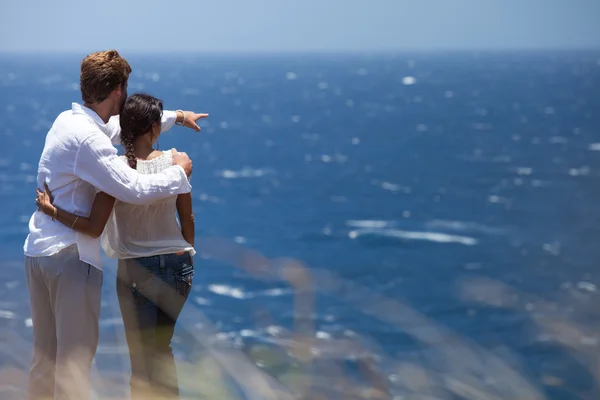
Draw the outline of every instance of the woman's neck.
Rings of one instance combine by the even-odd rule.
[[[146,139],[141,137],[134,142],[134,153],[136,158],[144,160],[149,158],[150,155],[155,151],[152,146],[152,143]]]

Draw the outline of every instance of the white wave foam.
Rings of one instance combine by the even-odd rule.
[[[323,163],[337,162],[338,163],[344,163],[347,161],[348,157],[342,154],[338,153],[337,153],[332,156],[327,154],[325,154],[321,155],[320,158]]]
[[[251,178],[263,177],[263,176],[274,173],[269,169],[254,169],[249,167],[245,167],[239,171],[229,170],[225,170],[217,171],[216,175],[226,179]]]
[[[326,314],[328,315],[323,316],[323,319],[328,322],[334,322],[336,319],[335,315],[330,314]]]
[[[591,143],[588,147],[589,150],[594,151],[600,151],[600,143]]]
[[[416,78],[412,76],[406,76],[402,78],[402,82],[403,84],[409,86],[407,85],[412,85],[416,84]]]
[[[591,292],[595,292],[597,291],[597,287],[594,283],[582,281],[578,283],[577,286],[580,290],[583,290]]]
[[[237,236],[234,238],[234,242],[241,244],[246,243],[247,241],[247,239],[245,237],[241,236]]]
[[[474,222],[470,222],[447,220],[432,220],[425,223],[425,226],[430,229],[446,229],[455,231],[468,232],[478,232],[490,234],[500,234],[505,233],[503,229],[491,227],[481,224]]]
[[[259,336],[257,331],[252,330],[248,329],[244,329],[239,332],[241,337],[255,337]]]
[[[215,339],[218,341],[229,341],[233,339],[237,336],[237,333],[235,332],[219,332],[215,335]]]
[[[488,198],[488,202],[492,203],[503,204],[508,204],[510,203],[510,199],[502,197],[495,195],[490,195]]]
[[[401,187],[402,189],[401,185],[395,184],[388,182],[382,182],[381,185],[382,189],[394,192],[400,191]]]
[[[20,282],[15,280],[11,281],[9,281],[5,283],[5,287],[10,290],[13,289],[17,288],[20,284]],[[28,219],[24,222],[27,222],[29,218]]]
[[[324,340],[330,340],[332,339],[332,335],[330,333],[322,331],[318,331],[317,333],[316,331],[316,338]]]
[[[542,248],[549,253],[556,256],[560,254],[561,250],[561,244],[558,242],[555,242],[551,243],[547,243],[543,244]]]
[[[379,181],[375,179],[374,178],[371,182],[372,184],[380,187],[384,190],[389,191],[395,193],[402,192],[406,194],[410,194],[413,190],[409,187],[405,186],[391,182],[387,181]]]
[[[198,198],[202,201],[205,202],[218,203],[220,202],[219,198],[215,197],[216,196],[211,196],[205,193],[201,193]]]
[[[280,336],[284,333],[285,333],[285,329],[283,327],[274,325],[271,325],[266,328],[266,332],[270,335],[275,337]]]
[[[209,300],[201,297],[197,297],[193,300],[199,305],[209,305],[213,303]]]
[[[574,176],[584,176],[589,174],[590,173],[590,169],[588,166],[584,166],[580,168],[571,168],[569,171],[569,175]]]
[[[208,290],[213,293],[228,297],[239,299],[249,299],[259,297],[277,297],[290,294],[293,292],[291,288],[275,288],[253,293],[244,292],[242,289],[233,287],[226,285],[213,284],[208,286]],[[199,297],[195,299],[198,304],[205,305],[210,304],[210,300],[204,299]]]
[[[14,312],[6,310],[0,310],[0,318],[11,319],[13,319],[17,316],[16,315]]]
[[[269,289],[259,293],[261,296],[272,297],[276,297],[292,293],[292,290],[288,288],[289,289],[279,288],[275,288],[273,289]]]
[[[351,239],[355,239],[361,236],[377,236],[411,240],[416,240],[429,241],[439,243],[456,243],[469,246],[475,245],[478,243],[477,239],[471,237],[447,234],[436,232],[414,231],[406,231],[395,229],[358,229],[349,232],[349,236]]]
[[[220,285],[214,284],[208,286],[208,290],[213,293],[224,296],[239,299],[249,299],[254,297],[252,294],[246,293],[242,290],[238,288],[231,287],[227,285]]]
[[[346,225],[351,227],[360,228],[370,229],[385,228],[389,227],[393,225],[392,221],[378,220],[346,220]]]
[[[517,173],[517,174],[525,176],[531,175],[533,173],[533,169],[529,167],[520,167],[516,169]]]

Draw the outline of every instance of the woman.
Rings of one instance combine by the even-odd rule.
[[[118,259],[117,282],[117,295],[122,314],[131,362],[131,399],[146,399],[156,396],[160,398],[179,398],[179,393],[174,358],[170,344],[176,322],[190,292],[194,271],[192,258],[194,254],[194,223],[191,193],[183,194],[145,206],[127,204],[116,200],[105,193],[97,193],[89,217],[76,216],[52,205],[50,192],[46,186],[44,193],[38,190],[38,209],[75,230],[96,237],[102,236],[102,245],[108,256]],[[121,139],[125,154],[122,158],[131,167],[145,174],[157,173],[172,165],[172,151],[161,152],[152,148],[160,135],[163,106],[161,100],[146,94],[135,94],[127,99],[120,115]]]

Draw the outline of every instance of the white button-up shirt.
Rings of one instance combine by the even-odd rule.
[[[58,116],[47,135],[38,168],[37,184],[40,189],[46,181],[53,196],[53,204],[60,208],[73,214],[85,216],[89,215],[97,191],[103,191],[121,201],[134,204],[147,204],[157,200],[192,191],[183,167],[173,166],[158,174],[144,175],[131,168],[118,157],[116,148],[112,145],[120,143],[120,126],[118,116],[112,117],[106,124],[93,110],[73,102],[71,110],[65,111]],[[29,233],[24,245],[25,256],[35,257],[50,256],[75,243],[78,248],[80,260],[100,269],[102,269],[99,240],[73,230],[39,211],[35,211],[29,222]],[[165,131],[171,128],[176,120],[176,112],[164,110],[160,130]]]

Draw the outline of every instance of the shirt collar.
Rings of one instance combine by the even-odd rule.
[[[83,105],[73,102],[72,105],[72,110],[73,114],[81,114],[86,115],[94,121],[98,126],[103,133],[107,134],[107,123],[105,123],[95,111]]]
[[[106,124],[95,111],[83,105],[74,102],[73,104],[72,102],[72,112],[75,114],[83,114],[87,115],[93,119],[96,123],[102,127],[104,127]]]

